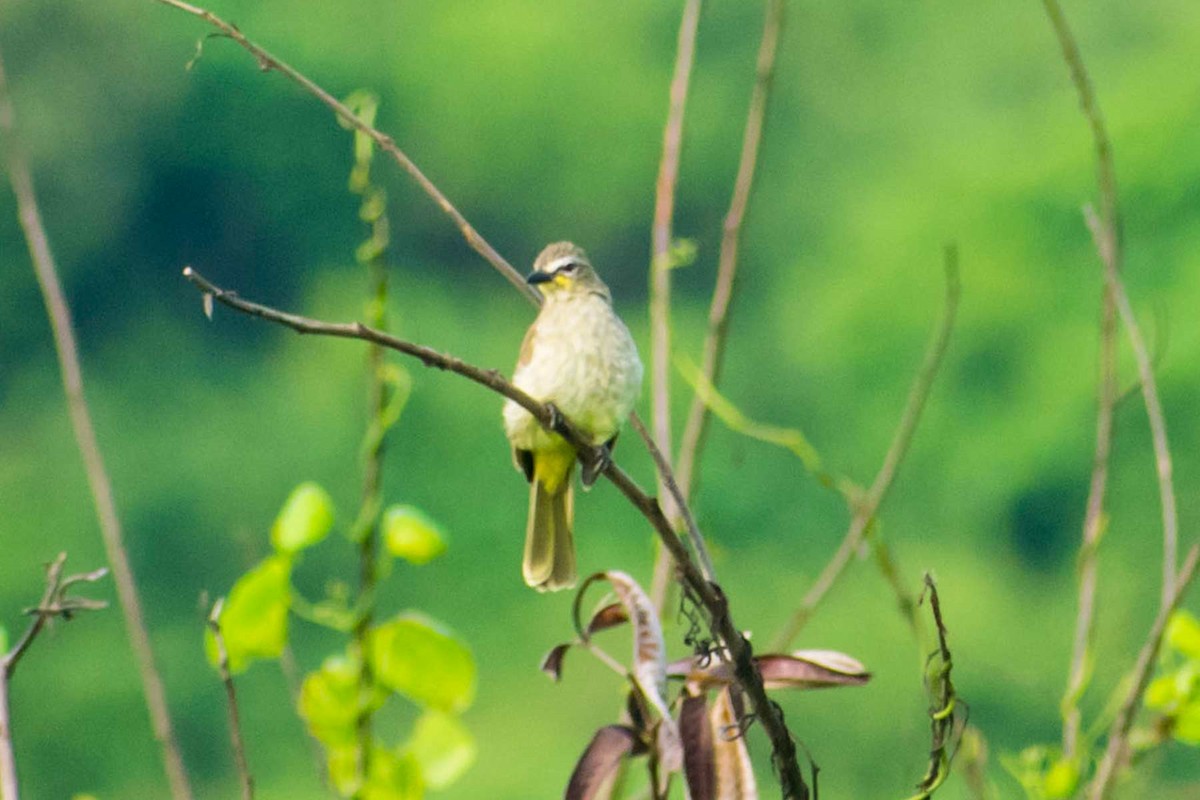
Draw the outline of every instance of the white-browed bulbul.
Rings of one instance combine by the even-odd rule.
[[[640,389],[644,369],[629,331],[613,310],[609,289],[596,273],[583,250],[568,241],[548,245],[537,258],[527,281],[541,291],[545,300],[538,315],[525,336],[512,382],[540,402],[551,403],[596,444],[611,447],[622,422],[631,412]],[[573,500],[572,475],[577,453],[562,437],[545,429],[521,406],[508,400],[503,411],[506,434],[512,446],[514,462],[531,483],[529,513],[523,564],[524,581],[541,592],[572,587],[577,577],[573,533]],[[584,480],[590,484],[597,476],[585,469]]]

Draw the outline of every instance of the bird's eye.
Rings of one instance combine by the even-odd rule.
[[[568,274],[575,272],[577,268],[578,264],[573,262],[565,265],[559,269],[559,271]]]

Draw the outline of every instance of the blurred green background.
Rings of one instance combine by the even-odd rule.
[[[1005,798],[1020,792],[996,761],[1032,743],[1056,742],[1075,603],[1074,563],[1093,445],[1100,270],[1078,209],[1094,195],[1091,141],[1039,2],[790,4],[757,184],[746,226],[724,392],[755,419],[803,427],[830,466],[866,483],[878,468],[942,301],[941,245],[961,246],[964,292],[959,325],[910,456],[883,511],[882,530],[914,589],[926,569],[939,577],[960,690],[991,745],[990,777]],[[210,324],[179,270],[187,264],[247,297],[327,319],[360,318],[367,284],[352,254],[363,233],[349,192],[350,138],[317,103],[225,41],[211,39],[193,71],[183,69],[207,27],[148,0],[0,4],[0,43],[48,229],[75,316],[89,398],[116,492],[160,665],[199,797],[234,794],[221,688],[202,657],[200,596],[219,593],[268,549],[266,530],[290,488],[308,478],[329,487],[347,524],[357,503],[366,352],[355,343],[303,338],[220,309]],[[646,353],[646,285],[653,190],[680,6],[623,0],[315,3],[221,0],[211,8],[339,96],[366,87],[381,95],[380,122],[500,251],[524,269],[545,242],[569,237],[588,247]],[[510,464],[495,397],[457,378],[411,366],[415,390],[388,452],[387,499],[421,505],[451,532],[449,555],[422,570],[398,568],[382,606],[423,608],[468,639],[481,666],[479,698],[464,718],[480,740],[477,764],[446,798],[557,797],[594,727],[614,720],[621,688],[610,674],[576,654],[559,686],[536,670],[542,652],[570,635],[569,595],[537,596],[518,576],[527,489]],[[1067,5],[1111,129],[1125,214],[1129,293],[1162,358],[1158,373],[1175,457],[1183,541],[1192,542],[1199,519],[1200,263],[1200,7],[1192,0],[1074,2]],[[63,402],[51,338],[8,191],[0,196],[0,620],[13,632],[42,589],[40,565],[62,549],[79,571],[103,564],[103,552]],[[166,789],[117,610],[56,627],[30,653],[12,687],[19,764],[26,797],[163,798]],[[866,688],[780,697],[790,724],[820,765],[825,798],[902,797],[921,778],[929,742],[920,653],[873,565],[857,563],[837,587],[798,643],[853,653],[876,673]],[[714,425],[695,505],[738,621],[765,643],[777,631],[843,535],[846,512],[790,455]],[[375,173],[389,188],[393,301],[398,333],[489,367],[509,368],[532,311],[397,169],[378,162]],[[697,263],[676,273],[675,347],[696,356],[754,68],[762,4],[718,0],[704,5],[683,155],[675,232],[697,242]],[[1140,399],[1118,409],[1108,533],[1103,545],[1095,686],[1083,703],[1090,719],[1132,661],[1157,605],[1161,530],[1152,455]],[[308,749],[275,665],[258,664],[240,682],[251,764],[262,799],[320,795]],[[649,528],[604,484],[577,503],[582,571],[619,567],[648,582],[653,550]],[[1200,776],[1198,753],[1173,744],[1155,756],[1125,792],[1129,797],[1195,798]],[[300,665],[314,667],[333,639],[298,623],[295,634]],[[353,567],[332,543],[305,564],[314,577]],[[620,460],[647,486],[652,468],[628,436]],[[967,796],[958,776],[938,796]],[[677,423],[689,395],[676,378]],[[1123,346],[1122,380],[1134,374]]]

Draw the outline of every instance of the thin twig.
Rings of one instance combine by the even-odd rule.
[[[41,217],[29,167],[15,140],[15,116],[9,97],[3,66],[0,61],[0,127],[9,141],[6,154],[9,178],[16,199],[19,217],[51,325],[69,412],[75,437],[84,465],[108,560],[112,570],[129,640],[137,661],[145,699],[154,734],[161,747],[165,768],[174,800],[190,800],[192,795],[179,746],[174,733],[161,677],[156,666],[137,591],[135,578],[124,546],[122,528],[117,513],[111,485],[98,444],[83,389],[83,382],[70,314]]]
[[[724,593],[716,584],[707,581],[657,501],[646,493],[610,458],[603,473],[632,505],[646,518],[674,559],[683,581],[697,596],[708,613],[713,632],[724,644],[734,665],[735,675],[771,742],[775,767],[779,772],[783,798],[808,798],[808,791],[797,763],[795,746],[778,707],[768,698],[750,646],[732,620]],[[546,404],[540,403],[512,384],[497,371],[484,369],[426,347],[406,341],[358,323],[331,323],[284,312],[245,300],[213,284],[189,267],[182,272],[187,280],[220,303],[243,313],[286,326],[298,332],[373,342],[418,359],[425,365],[456,373],[521,405],[544,427],[562,436],[585,461],[596,462],[603,455],[576,426]]]
[[[360,119],[346,105],[301,73],[247,38],[237,27],[203,8],[178,0],[154,0],[200,18],[220,31],[250,53],[263,71],[276,71],[295,83],[336,113],[339,119],[369,137],[401,167],[454,223],[470,247],[485,259],[528,299],[535,304],[541,304],[541,297],[534,288],[525,283],[523,276],[488,243],[437,187],[397,145],[392,138]]]
[[[652,229],[652,248],[649,309],[651,342],[650,357],[651,428],[657,449],[668,455],[672,452],[670,410],[670,323],[673,217],[687,95],[693,63],[701,4],[700,0],[686,0],[679,27],[673,76],[669,91],[669,107],[663,134],[663,145],[656,185],[656,195]],[[659,548],[654,566],[650,592],[653,604],[661,611],[666,597],[671,569],[669,556]],[[663,498],[668,518],[674,522],[680,521],[678,507],[670,496]],[[658,484],[659,495],[668,494],[661,478]]]
[[[1090,79],[1073,35],[1057,0],[1042,0],[1052,24],[1079,99],[1082,111],[1090,126],[1095,150],[1100,213],[1085,207],[1084,215],[1105,270],[1106,285],[1112,294],[1135,356],[1155,453],[1163,528],[1163,550],[1161,603],[1164,607],[1175,594],[1173,585],[1178,557],[1178,527],[1171,458],[1163,413],[1159,400],[1152,362],[1120,277],[1123,255],[1121,220],[1112,150],[1103,118]]]
[[[716,582],[716,573],[704,540],[684,496],[681,488],[664,453],[660,450],[642,421],[636,414],[631,414],[630,420],[635,430],[643,440],[656,466],[661,481],[678,512],[705,579],[711,582]]]
[[[650,310],[652,343],[651,358],[652,429],[657,446],[665,453],[671,453],[671,439],[669,405],[670,342],[671,255],[673,215],[681,150],[684,116],[694,57],[696,37],[700,14],[700,0],[687,0],[679,28],[674,72],[669,92],[669,108],[663,135],[663,146],[656,186],[656,199],[653,219]]]
[[[218,599],[214,604],[207,619],[207,624],[215,642],[217,654],[217,669],[225,690],[231,744],[243,800],[252,800],[254,794],[253,780],[249,771],[241,730],[239,710],[234,682],[229,668],[228,653],[219,621],[223,605],[223,599]]]
[[[945,295],[942,317],[927,348],[922,366],[910,390],[903,415],[881,466],[869,490],[851,493],[852,518],[841,544],[774,642],[773,649],[786,650],[840,576],[855,553],[861,548],[863,540],[894,480],[900,464],[906,455],[948,345],[955,321],[961,293],[957,249],[951,244],[944,251]]]
[[[1163,591],[1162,604],[1166,605],[1174,594],[1175,567],[1178,544],[1178,529],[1177,506],[1172,476],[1173,468],[1164,415],[1159,395],[1151,357],[1135,315],[1122,279],[1108,258],[1105,272],[1107,285],[1114,297],[1117,309],[1131,346],[1139,375],[1139,381],[1151,433],[1159,489],[1163,531]],[[1084,215],[1099,250],[1104,239],[1102,224],[1089,204],[1084,207]]]
[[[720,380],[730,308],[737,271],[740,235],[753,184],[784,14],[784,0],[767,0],[764,25],[757,58],[755,83],[751,95],[744,132],[741,154],[729,209],[724,219],[716,282],[711,301],[700,369],[706,383],[715,387]],[[690,499],[695,480],[695,468],[703,448],[708,419],[708,405],[697,392],[693,397],[687,418],[676,463],[679,483],[685,499]]]
[[[1147,686],[1156,661],[1166,625],[1181,601],[1195,575],[1200,556],[1200,545],[1194,545],[1190,550],[1179,574],[1173,584],[1174,592],[1167,602],[1161,606],[1135,664],[1127,694],[1109,731],[1107,745],[1088,793],[1089,800],[1103,800],[1110,789],[1118,768],[1125,759],[1130,731],[1137,713],[1141,708]]]
[[[1091,648],[1095,625],[1095,602],[1099,545],[1105,522],[1104,499],[1107,484],[1116,400],[1116,306],[1112,290],[1106,283],[1102,301],[1095,447],[1079,557],[1078,608],[1071,661],[1062,703],[1063,721],[1063,752],[1066,759],[1073,760],[1077,755],[1081,718],[1079,703],[1089,681],[1091,669]]]
[[[18,800],[19,792],[13,743],[13,736],[9,700],[9,686],[19,661],[48,622],[53,618],[71,619],[77,612],[107,608],[107,603],[87,598],[70,597],[65,594],[76,583],[97,581],[108,574],[108,569],[104,568],[63,578],[62,574],[66,559],[66,553],[61,553],[46,566],[45,589],[37,606],[25,611],[34,618],[19,640],[6,652],[0,654],[0,800]]]

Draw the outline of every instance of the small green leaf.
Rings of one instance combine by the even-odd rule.
[[[403,558],[416,565],[423,565],[445,552],[446,548],[444,538],[437,524],[419,509],[410,505],[395,505],[388,508],[383,515],[382,528],[385,545],[393,556]]]
[[[406,611],[390,621],[375,628],[371,636],[371,656],[373,669],[380,683],[422,705],[438,709],[456,711],[467,708],[475,697],[476,667],[472,654],[464,643],[423,615]]]
[[[1073,796],[1078,785],[1080,776],[1078,765],[1074,761],[1063,758],[1053,763],[1046,773],[1043,782],[1043,789],[1048,800],[1060,800]]]
[[[1176,686],[1177,682],[1175,673],[1170,673],[1156,678],[1148,685],[1145,696],[1145,706],[1152,709],[1166,709],[1176,704],[1179,698]]]
[[[376,692],[365,709],[360,707],[360,661],[344,656],[331,656],[324,661],[320,669],[306,676],[301,686],[299,701],[299,712],[314,737],[332,747],[354,744],[357,735],[356,726],[360,711],[378,709],[386,698],[382,692]]]
[[[1172,733],[1175,739],[1181,742],[1192,745],[1200,745],[1200,701],[1193,701],[1182,708],[1176,717]]]
[[[336,790],[344,797],[356,796],[369,800],[421,800],[425,792],[420,768],[414,757],[408,754],[399,755],[389,750],[376,746],[372,748],[368,779],[364,786],[361,781],[356,746],[342,746],[330,750],[328,756],[328,768],[330,780]]]
[[[1200,622],[1188,611],[1180,609],[1174,612],[1169,621],[1166,632],[1166,638],[1169,646],[1173,649],[1194,660],[1200,660]]]
[[[334,508],[332,500],[326,491],[315,483],[309,482],[297,486],[289,496],[274,523],[270,535],[272,544],[279,553],[295,553],[316,544],[326,537],[332,527],[334,518]]]
[[[237,673],[243,671],[254,658],[278,658],[287,640],[287,622],[290,599],[290,583],[291,561],[286,556],[276,555],[268,558],[240,577],[233,587],[225,603],[218,621],[228,656],[230,672]],[[216,642],[211,630],[206,630],[205,639],[206,652],[211,663],[216,665],[218,661]]]
[[[428,710],[417,721],[412,735],[405,749],[412,754],[420,765],[426,785],[434,789],[442,789],[454,783],[474,762],[476,755],[476,744],[471,734],[456,716],[438,711]]]

